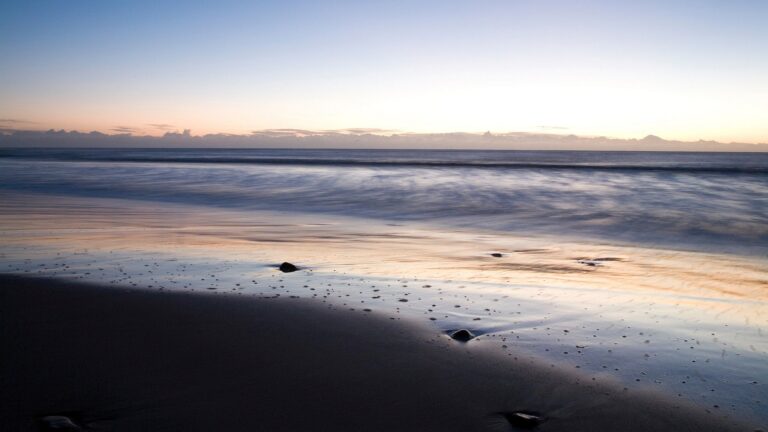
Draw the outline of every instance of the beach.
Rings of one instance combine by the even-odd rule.
[[[509,360],[484,343],[460,343],[425,326],[407,320],[395,322],[377,313],[331,307],[299,299],[242,299],[235,296],[162,293],[26,277],[2,276],[0,294],[3,308],[0,344],[3,353],[2,396],[4,431],[36,430],[41,417],[66,415],[85,430],[180,430],[199,431],[222,430],[527,430],[507,422],[504,416],[518,412],[536,413],[542,420],[536,431],[654,430],[705,431],[748,430],[744,424],[722,418],[716,410],[705,411],[655,392],[628,392],[618,383],[598,383],[581,374],[526,361]]]
[[[129,2],[7,1],[0,8],[0,379],[0,432],[305,432],[467,432],[768,432],[768,1],[714,2],[546,1],[264,1],[178,2],[137,0]]]
[[[768,423],[768,340],[766,180],[768,160],[729,155],[614,155],[495,152],[368,152],[123,150],[37,152],[5,150],[0,154],[0,254],[2,418],[9,430],[40,430],[47,416],[64,416],[84,430],[665,430],[765,430]],[[462,328],[472,334],[466,343],[449,337]],[[294,272],[279,270],[284,261],[297,266]]]

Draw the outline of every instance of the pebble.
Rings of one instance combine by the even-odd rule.
[[[279,266],[279,270],[285,273],[295,272],[295,271],[299,270],[299,268],[293,264],[288,262],[284,262]]]
[[[543,418],[538,414],[530,412],[524,412],[519,412],[508,413],[504,414],[505,418],[514,426],[519,428],[528,429],[532,429],[536,427],[543,422]]]
[[[42,431],[52,431],[54,430],[59,431],[79,431],[83,430],[68,417],[64,416],[47,416],[42,418],[41,417]]]
[[[462,342],[466,342],[476,337],[473,333],[468,330],[464,329],[460,329],[450,334],[451,338],[458,341]]]

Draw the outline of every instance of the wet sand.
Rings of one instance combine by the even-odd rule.
[[[301,304],[336,308],[345,313],[362,314],[413,323],[430,337],[452,329],[467,328],[479,336],[464,347],[501,357],[507,362],[545,365],[550,368],[580,373],[582,382],[617,386],[628,394],[651,390],[680,403],[689,403],[716,416],[763,425],[768,424],[768,410],[766,322],[765,257],[685,251],[539,236],[519,237],[507,233],[324,215],[258,211],[240,212],[230,209],[113,199],[0,193],[0,272],[82,282],[110,288],[126,287],[158,293],[205,293],[207,298],[235,297],[287,305]],[[283,274],[276,267],[286,259],[302,267],[297,273]]]
[[[528,410],[540,414],[545,420],[534,431],[718,431],[755,429],[723,419],[716,409],[707,411],[655,393],[624,390],[620,385],[596,384],[586,377],[541,363],[517,361],[479,344],[456,342],[429,326],[359,309],[338,308],[312,300],[284,298],[275,299],[129,289],[8,275],[0,277],[0,415],[4,431],[37,430],[39,417],[64,414],[89,430],[135,431],[140,430],[228,431],[263,430],[461,430],[525,430],[511,424],[502,414]]]

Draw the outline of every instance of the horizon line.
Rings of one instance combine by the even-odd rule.
[[[0,147],[71,148],[298,148],[379,149],[534,150],[616,151],[709,152],[768,152],[768,143],[719,142],[712,140],[685,141],[664,139],[651,133],[642,138],[618,138],[602,136],[519,131],[497,132],[409,132],[391,129],[363,128],[327,129],[319,130],[288,128],[254,130],[247,134],[215,133],[193,135],[191,129],[168,131],[160,135],[135,135],[131,132],[107,133],[97,130],[86,132],[62,129],[32,130],[0,128]]]
[[[256,129],[248,133],[210,132],[199,134],[192,134],[192,128],[175,128],[159,134],[142,133],[137,129],[133,131],[119,131],[113,128],[106,131],[98,129],[83,131],[76,129],[53,128],[43,129],[28,129],[4,128],[0,126],[0,136],[14,136],[32,134],[57,135],[65,134],[78,135],[99,135],[107,137],[146,138],[171,138],[175,137],[196,138],[219,137],[239,137],[243,138],[258,137],[281,138],[305,138],[333,136],[356,136],[361,137],[370,136],[387,138],[392,137],[419,137],[466,136],[492,138],[505,138],[525,136],[536,137],[573,138],[592,140],[631,141],[663,141],[671,143],[713,143],[725,145],[737,144],[742,145],[768,145],[768,141],[753,142],[733,141],[726,142],[701,138],[697,140],[667,139],[652,133],[646,135],[641,138],[636,137],[626,138],[600,134],[586,134],[505,130],[466,131],[462,130],[419,132],[394,129],[356,127],[333,129],[277,128]]]

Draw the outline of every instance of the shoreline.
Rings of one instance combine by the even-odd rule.
[[[37,430],[40,417],[65,414],[89,430],[520,430],[501,414],[531,410],[546,419],[535,429],[544,431],[641,430],[707,431],[752,430],[714,410],[706,411],[651,391],[624,391],[620,386],[590,382],[588,378],[543,364],[512,360],[479,343],[458,343],[429,327],[405,320],[396,320],[361,309],[350,310],[303,299],[274,299],[128,289],[50,279],[0,275],[0,348],[2,355],[0,398],[4,430]]]

